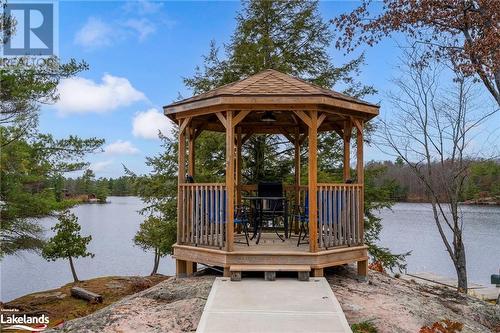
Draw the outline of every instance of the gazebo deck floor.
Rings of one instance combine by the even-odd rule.
[[[256,240],[250,240],[250,247],[243,243],[245,240],[244,234],[235,234],[234,250],[229,252],[223,248],[177,244],[173,245],[173,256],[181,266],[180,272],[186,271],[184,267],[189,267],[188,263],[190,262],[222,267],[229,273],[229,268],[233,265],[306,265],[316,270],[321,270],[325,267],[329,267],[352,262],[358,262],[358,267],[367,267],[366,262],[368,258],[367,245],[340,246],[327,249],[323,248],[318,251],[313,253],[309,251],[309,244],[305,243],[297,247],[297,235],[292,234],[292,238],[281,241],[275,233],[268,232],[262,234],[259,244],[255,244]]]

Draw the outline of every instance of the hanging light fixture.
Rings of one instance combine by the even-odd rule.
[[[275,122],[277,120],[275,116],[272,111],[266,111],[261,118],[261,121],[264,122]]]

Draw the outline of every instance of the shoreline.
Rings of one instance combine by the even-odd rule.
[[[141,291],[152,287],[170,277],[158,274],[154,276],[103,276],[80,281],[68,283],[58,288],[50,289],[27,294],[6,302],[0,302],[1,313],[5,315],[14,311],[20,315],[46,314],[50,319],[49,327],[53,327],[58,325],[62,322],[86,316],[117,302],[128,296],[135,294]],[[99,304],[90,304],[83,300],[72,297],[70,291],[72,286],[76,286],[87,289],[103,296],[103,302]]]

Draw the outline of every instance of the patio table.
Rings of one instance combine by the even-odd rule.
[[[256,244],[259,244],[262,229],[264,208],[263,208],[265,200],[272,201],[283,201],[283,208],[284,226],[285,238],[288,238],[288,200],[286,197],[266,196],[243,196],[242,199],[250,202],[253,206],[258,212],[258,218],[253,217],[253,236],[249,239],[253,240],[257,236]],[[273,219],[273,227],[278,237],[283,241],[285,240],[282,237],[278,232]],[[274,213],[271,209],[267,211]]]

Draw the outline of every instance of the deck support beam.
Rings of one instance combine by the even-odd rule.
[[[195,262],[190,261],[186,261],[186,274],[188,277],[193,275],[193,274],[197,272],[197,263]]]
[[[357,263],[357,267],[358,277],[363,280],[366,281],[368,276],[368,260],[364,260],[362,261],[358,261]]]
[[[176,277],[180,278],[182,277],[186,277],[187,275],[187,261],[183,260],[176,259]]]
[[[313,270],[313,277],[323,277],[324,275],[324,269],[322,268],[316,268],[314,269]]]

